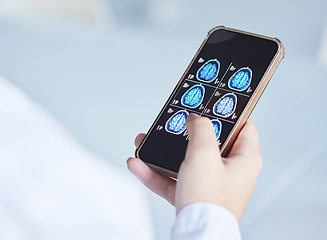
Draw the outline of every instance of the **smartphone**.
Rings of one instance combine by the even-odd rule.
[[[185,126],[185,121],[190,113],[195,113],[209,118],[212,122],[217,140],[217,144],[223,157],[227,156],[239,132],[242,128],[256,104],[284,55],[284,48],[282,44],[277,38],[273,38],[229,28],[219,26],[210,30],[194,57],[154,122],[140,145],[136,150],[136,156],[159,173],[176,178],[180,166],[184,158],[188,142],[188,133]]]

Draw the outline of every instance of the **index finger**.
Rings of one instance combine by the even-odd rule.
[[[186,125],[189,136],[189,140],[185,158],[185,162],[191,159],[204,159],[210,154],[214,154],[220,157],[220,151],[217,143],[216,136],[214,130],[213,125],[209,118],[205,117],[201,117],[191,113],[186,121]]]
[[[141,133],[137,135],[134,142],[136,148],[137,146],[137,149],[143,140],[145,136],[145,134],[143,133]]]

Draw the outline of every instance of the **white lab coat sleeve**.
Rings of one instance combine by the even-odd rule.
[[[197,203],[193,203],[185,207],[180,211],[172,228],[171,235],[171,240],[231,240],[241,240],[241,237],[239,228],[238,223],[234,215],[226,209],[218,205],[212,203],[206,202],[199,202]]]
[[[50,115],[31,100],[22,92],[0,76],[0,239],[21,240],[95,240],[153,240],[151,215],[147,198],[141,185],[136,182],[133,176],[111,164],[111,158],[121,158],[120,153],[115,154],[115,149],[108,145],[114,155],[108,159],[102,159],[87,150],[65,129]]]

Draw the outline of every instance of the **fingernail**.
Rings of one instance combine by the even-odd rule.
[[[190,113],[188,117],[188,119],[191,119],[199,117],[199,115],[195,113]]]

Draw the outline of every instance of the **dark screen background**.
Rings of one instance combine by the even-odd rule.
[[[149,132],[146,140],[141,147],[139,153],[139,157],[144,161],[178,173],[180,165],[184,158],[188,140],[188,135],[187,130],[178,135],[170,133],[165,130],[165,124],[174,114],[180,110],[185,110],[189,113],[196,113],[207,117],[211,119],[218,119],[222,124],[222,130],[219,138],[217,142],[219,146],[223,145],[238,119],[241,113],[248,102],[269,65],[278,50],[278,46],[276,42],[269,40],[221,29],[219,29],[211,34],[188,70],[183,77],[181,82],[174,93],[170,97],[167,105],[163,110],[153,125],[152,131]],[[234,113],[229,117],[220,117],[212,113],[213,106],[219,99],[227,93],[234,93],[237,97],[237,104]],[[232,75],[243,67],[249,67],[252,71],[252,77],[250,85],[246,90],[241,92],[233,90],[228,87],[228,82]],[[195,84],[201,84],[205,89],[205,95],[203,101],[198,107],[193,109],[183,106],[180,102],[182,95]],[[220,68],[219,73],[215,80],[209,83],[200,81],[195,77],[197,72],[205,63],[212,59],[217,59],[220,63]]]

